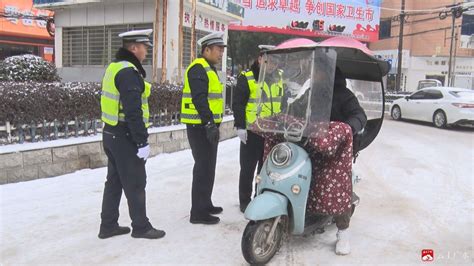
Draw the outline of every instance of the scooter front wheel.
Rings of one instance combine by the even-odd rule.
[[[283,225],[279,222],[276,225],[273,236],[270,236],[276,218],[259,221],[250,221],[247,225],[244,231],[241,244],[242,252],[245,259],[249,264],[265,264],[269,262],[280,247],[280,246],[284,231]]]

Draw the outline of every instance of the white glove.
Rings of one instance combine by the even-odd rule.
[[[246,144],[247,140],[247,130],[245,129],[238,129],[237,132],[237,134],[240,139],[242,143]]]
[[[150,147],[151,146],[147,145],[145,146],[144,146],[140,148],[138,148],[137,156],[142,159],[146,161],[149,156],[150,152]]]

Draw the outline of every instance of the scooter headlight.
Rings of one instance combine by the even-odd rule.
[[[282,167],[286,165],[290,160],[292,156],[292,151],[290,147],[286,144],[282,143],[277,145],[272,149],[271,154],[271,160],[274,165],[278,167]]]

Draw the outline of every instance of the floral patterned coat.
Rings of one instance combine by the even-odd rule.
[[[312,164],[312,181],[309,193],[307,205],[307,212],[314,214],[340,215],[347,212],[351,208],[352,185],[352,131],[349,125],[341,122],[330,122],[327,128],[323,129],[318,129],[318,124],[310,124],[307,129],[312,134],[309,134],[307,143],[304,147],[309,154]],[[265,138],[264,159],[266,159],[273,147],[278,144],[285,141],[282,134],[255,132]],[[279,119],[296,119],[283,114],[278,115]],[[260,120],[259,123],[261,125],[269,122]],[[256,129],[255,123],[251,128]]]

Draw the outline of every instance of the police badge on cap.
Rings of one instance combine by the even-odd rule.
[[[118,35],[123,39],[123,42],[129,42],[142,43],[150,47],[154,47],[150,39],[150,36],[153,31],[152,29],[147,29],[143,30],[136,30],[125,32]]]

